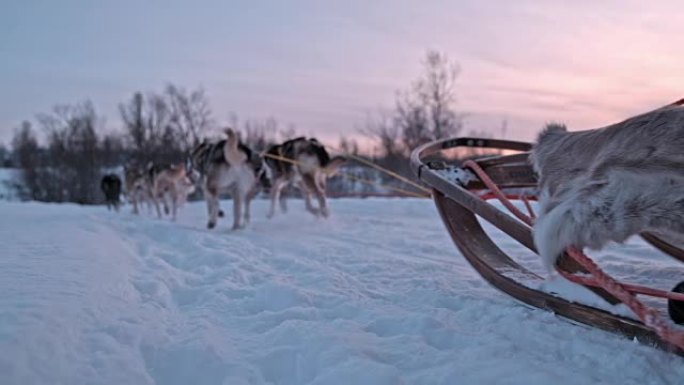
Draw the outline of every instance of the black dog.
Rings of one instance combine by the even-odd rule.
[[[106,174],[102,179],[101,184],[101,188],[104,194],[108,210],[111,210],[112,207],[118,212],[120,204],[120,198],[122,183],[121,179],[115,174]]]

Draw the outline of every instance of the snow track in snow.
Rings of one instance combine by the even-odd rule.
[[[265,220],[267,201],[256,201],[251,225],[245,230],[230,232],[228,218],[211,231],[205,229],[205,207],[201,202],[187,205],[176,223],[130,214],[127,206],[119,216],[91,206],[4,203],[0,204],[0,292],[0,375],[2,384],[543,384],[619,383],[624,384],[677,384],[684,376],[683,360],[607,333],[569,324],[548,313],[523,306],[488,286],[467,264],[452,245],[430,201],[414,199],[332,200],[332,219],[318,220],[305,213],[301,202],[293,201],[289,213]],[[632,275],[664,271],[663,262],[636,264],[607,256],[610,267]],[[640,254],[642,245],[634,244],[630,252]]]

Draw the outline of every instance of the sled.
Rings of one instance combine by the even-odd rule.
[[[478,168],[510,199],[536,200],[537,179],[527,158],[532,144],[524,142],[479,138],[453,138],[428,143],[414,150],[410,157],[411,168],[418,178],[432,189],[432,196],[445,227],[462,255],[487,282],[504,293],[528,305],[551,312],[568,320],[621,335],[647,345],[659,348],[679,355],[684,355],[681,343],[677,346],[663,339],[653,327],[634,319],[614,314],[602,309],[570,301],[553,294],[537,290],[543,278],[521,265],[506,254],[483,229],[477,217],[482,218],[536,254],[531,227],[527,224],[486,201],[492,191],[472,168]],[[467,162],[460,158],[450,159],[446,157],[447,151],[459,148],[474,148],[495,150],[498,154]],[[684,251],[650,234],[641,234],[647,242],[664,253],[684,263]],[[556,267],[566,274],[587,274],[587,270],[567,255],[562,255]],[[617,304],[623,302],[601,288],[585,286],[611,304]]]

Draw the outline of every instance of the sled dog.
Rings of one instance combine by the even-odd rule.
[[[272,146],[268,149],[264,158],[271,187],[270,195],[271,201],[270,210],[268,214],[269,219],[275,214],[276,205],[279,201],[282,212],[286,210],[286,203],[281,190],[291,184],[296,184],[303,193],[307,210],[316,216],[321,215],[325,217],[330,216],[326,198],[326,181],[328,177],[333,175],[346,160],[344,157],[338,156],[331,158],[323,145],[314,138],[297,137],[281,144]],[[311,194],[316,195],[319,205],[317,209],[311,203]]]

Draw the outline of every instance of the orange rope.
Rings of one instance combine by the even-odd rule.
[[[401,193],[407,196],[422,198],[428,198],[431,196],[427,195],[418,193],[392,186],[383,184],[373,181],[358,177],[350,173],[343,172],[338,170],[336,173],[346,178],[370,185],[381,187]],[[262,156],[290,163],[296,165],[300,165],[300,162],[296,160],[274,154],[264,153]]]
[[[506,196],[493,181],[476,162],[469,160],[464,162],[463,166],[470,168],[490,190],[499,201],[513,214],[524,223],[532,227],[533,220],[526,215],[511,203],[506,197]]]

